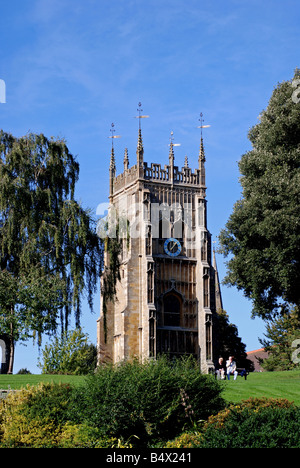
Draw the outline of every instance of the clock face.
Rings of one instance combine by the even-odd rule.
[[[164,249],[166,254],[173,257],[177,256],[181,253],[182,247],[180,243],[177,239],[173,238],[170,238],[166,240],[164,244]]]

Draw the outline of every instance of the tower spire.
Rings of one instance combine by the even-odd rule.
[[[115,163],[114,148],[112,144],[111,153],[110,164],[109,169],[110,193],[111,196],[113,193],[114,181],[116,173],[116,165]]]
[[[143,157],[144,153],[142,137],[141,126],[141,120],[142,118],[146,118],[150,117],[147,115],[143,115],[141,114],[143,111],[141,107],[142,105],[140,101],[138,104],[138,108],[137,110],[139,114],[139,115],[135,117],[139,119],[138,142],[137,147],[137,164],[138,168],[143,168],[143,162],[144,164]]]
[[[204,162],[206,161],[204,147],[203,140],[202,136],[200,142],[199,156],[198,160],[199,164],[199,168],[200,170],[200,166],[202,161]]]
[[[141,129],[139,127],[138,135],[137,152],[137,161],[139,166],[143,166],[143,157],[144,151],[142,137]]]
[[[114,147],[112,145],[111,151],[110,164],[109,168],[111,172],[112,171],[116,172],[116,167],[114,151]]]
[[[170,148],[169,153],[169,165],[172,166],[174,165],[174,158],[175,160],[174,153],[174,148],[173,139],[174,141],[173,135],[173,131],[171,131],[170,140],[170,145],[169,143]]]
[[[205,154],[203,140],[203,136],[202,132],[203,128],[208,128],[211,126],[209,125],[203,125],[204,120],[203,118],[203,114],[201,111],[199,120],[200,122],[200,126],[196,127],[201,129],[200,147],[199,152],[199,160],[198,158],[199,164],[199,169],[201,169],[201,162],[205,162]]]
[[[174,139],[173,135],[174,135],[173,131],[171,131],[170,140],[169,147],[170,145],[169,156],[169,179],[173,184],[174,176],[174,162],[175,158],[174,153],[174,147],[176,146],[180,146],[180,144],[178,143],[173,143]]]
[[[200,178],[201,185],[205,185],[205,161],[206,161],[204,148],[202,131],[204,127],[205,128],[209,128],[211,126],[209,125],[203,125],[204,120],[203,118],[203,114],[201,111],[199,120],[200,122],[200,126],[196,127],[201,129],[200,147],[199,151],[198,164],[199,164]]]
[[[120,138],[120,135],[114,135],[115,131],[115,126],[113,122],[111,125],[111,130],[110,128],[111,135],[112,136],[108,137],[112,139],[112,144],[111,153],[109,170],[110,178],[110,195],[112,195],[113,191],[114,177],[115,179],[116,171],[116,167],[114,149],[114,143],[113,143],[115,138]]]

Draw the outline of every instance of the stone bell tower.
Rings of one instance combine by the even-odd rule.
[[[213,326],[216,309],[215,281],[216,272],[212,262],[211,236],[207,228],[207,212],[205,166],[205,157],[202,133],[203,123],[201,114],[201,135],[197,169],[193,171],[189,166],[187,156],[181,170],[175,164],[173,132],[170,139],[168,164],[163,167],[159,164],[145,162],[141,126],[139,128],[135,164],[130,168],[127,149],[124,155],[124,171],[116,176],[114,149],[112,144],[110,169],[109,222],[114,227],[108,235],[116,235],[121,246],[119,278],[116,284],[116,298],[104,305],[102,296],[100,317],[98,321],[98,363],[108,360],[115,362],[138,355],[141,359],[166,354],[172,358],[190,353],[197,358],[204,373],[213,368]],[[105,252],[105,266],[109,269],[110,256]],[[140,113],[139,120],[143,117]]]

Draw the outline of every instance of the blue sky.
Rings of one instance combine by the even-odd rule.
[[[251,149],[247,136],[250,127],[256,124],[258,116],[267,105],[273,90],[278,82],[292,79],[295,68],[299,66],[299,42],[300,6],[298,0],[221,0],[115,0],[12,0],[1,4],[0,31],[0,78],[6,83],[6,103],[0,103],[0,127],[18,137],[30,132],[63,137],[80,164],[80,175],[76,195],[84,206],[96,210],[97,205],[108,200],[108,170],[111,142],[108,138],[112,121],[121,138],[115,141],[117,170],[122,171],[124,148],[128,147],[130,164],[135,163],[138,123],[136,119],[138,102],[150,118],[141,122],[146,162],[167,163],[170,132],[174,131],[174,140],[182,145],[175,148],[175,162],[181,167],[187,154],[191,168],[197,167],[200,134],[197,128],[200,111],[204,114],[205,123],[212,126],[204,134],[207,173],[208,225],[214,239],[225,224],[240,193],[238,162],[243,154]],[[248,351],[261,347],[258,338],[264,335],[263,321],[251,319],[251,305],[237,289],[223,286],[223,302],[231,322],[236,325]],[[15,372],[24,366],[36,373],[37,348],[28,343],[27,347],[16,346]],[[96,320],[99,314],[99,297],[95,297],[95,314],[91,315],[87,307],[83,308],[82,325],[92,341],[96,343]],[[217,259],[221,280],[225,274],[224,258],[218,255]]]

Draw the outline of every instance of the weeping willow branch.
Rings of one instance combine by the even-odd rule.
[[[75,186],[79,176],[79,164],[69,151],[64,139],[49,139],[42,135],[29,134],[18,139],[0,130],[0,313],[0,333],[13,333],[14,342],[21,340],[26,341],[29,336],[56,331],[60,312],[62,329],[67,329],[70,313],[75,312],[76,325],[80,326],[81,299],[86,292],[91,311],[93,303],[93,296],[96,291],[102,269],[103,245],[95,230],[96,225],[90,210],[85,209],[74,198]],[[14,314],[7,314],[6,310],[14,310]]]
[[[120,234],[120,224],[118,223],[116,227],[116,235],[114,238],[106,237],[105,242],[105,250],[108,255],[108,265],[104,269],[102,276],[101,292],[102,298],[103,325],[104,329],[104,336],[105,344],[107,341],[107,305],[108,301],[114,303],[116,299],[116,290],[117,282],[121,280],[120,271],[120,255],[122,251],[123,238]],[[126,238],[127,250],[129,247],[130,238],[129,227],[129,221],[126,221]]]

